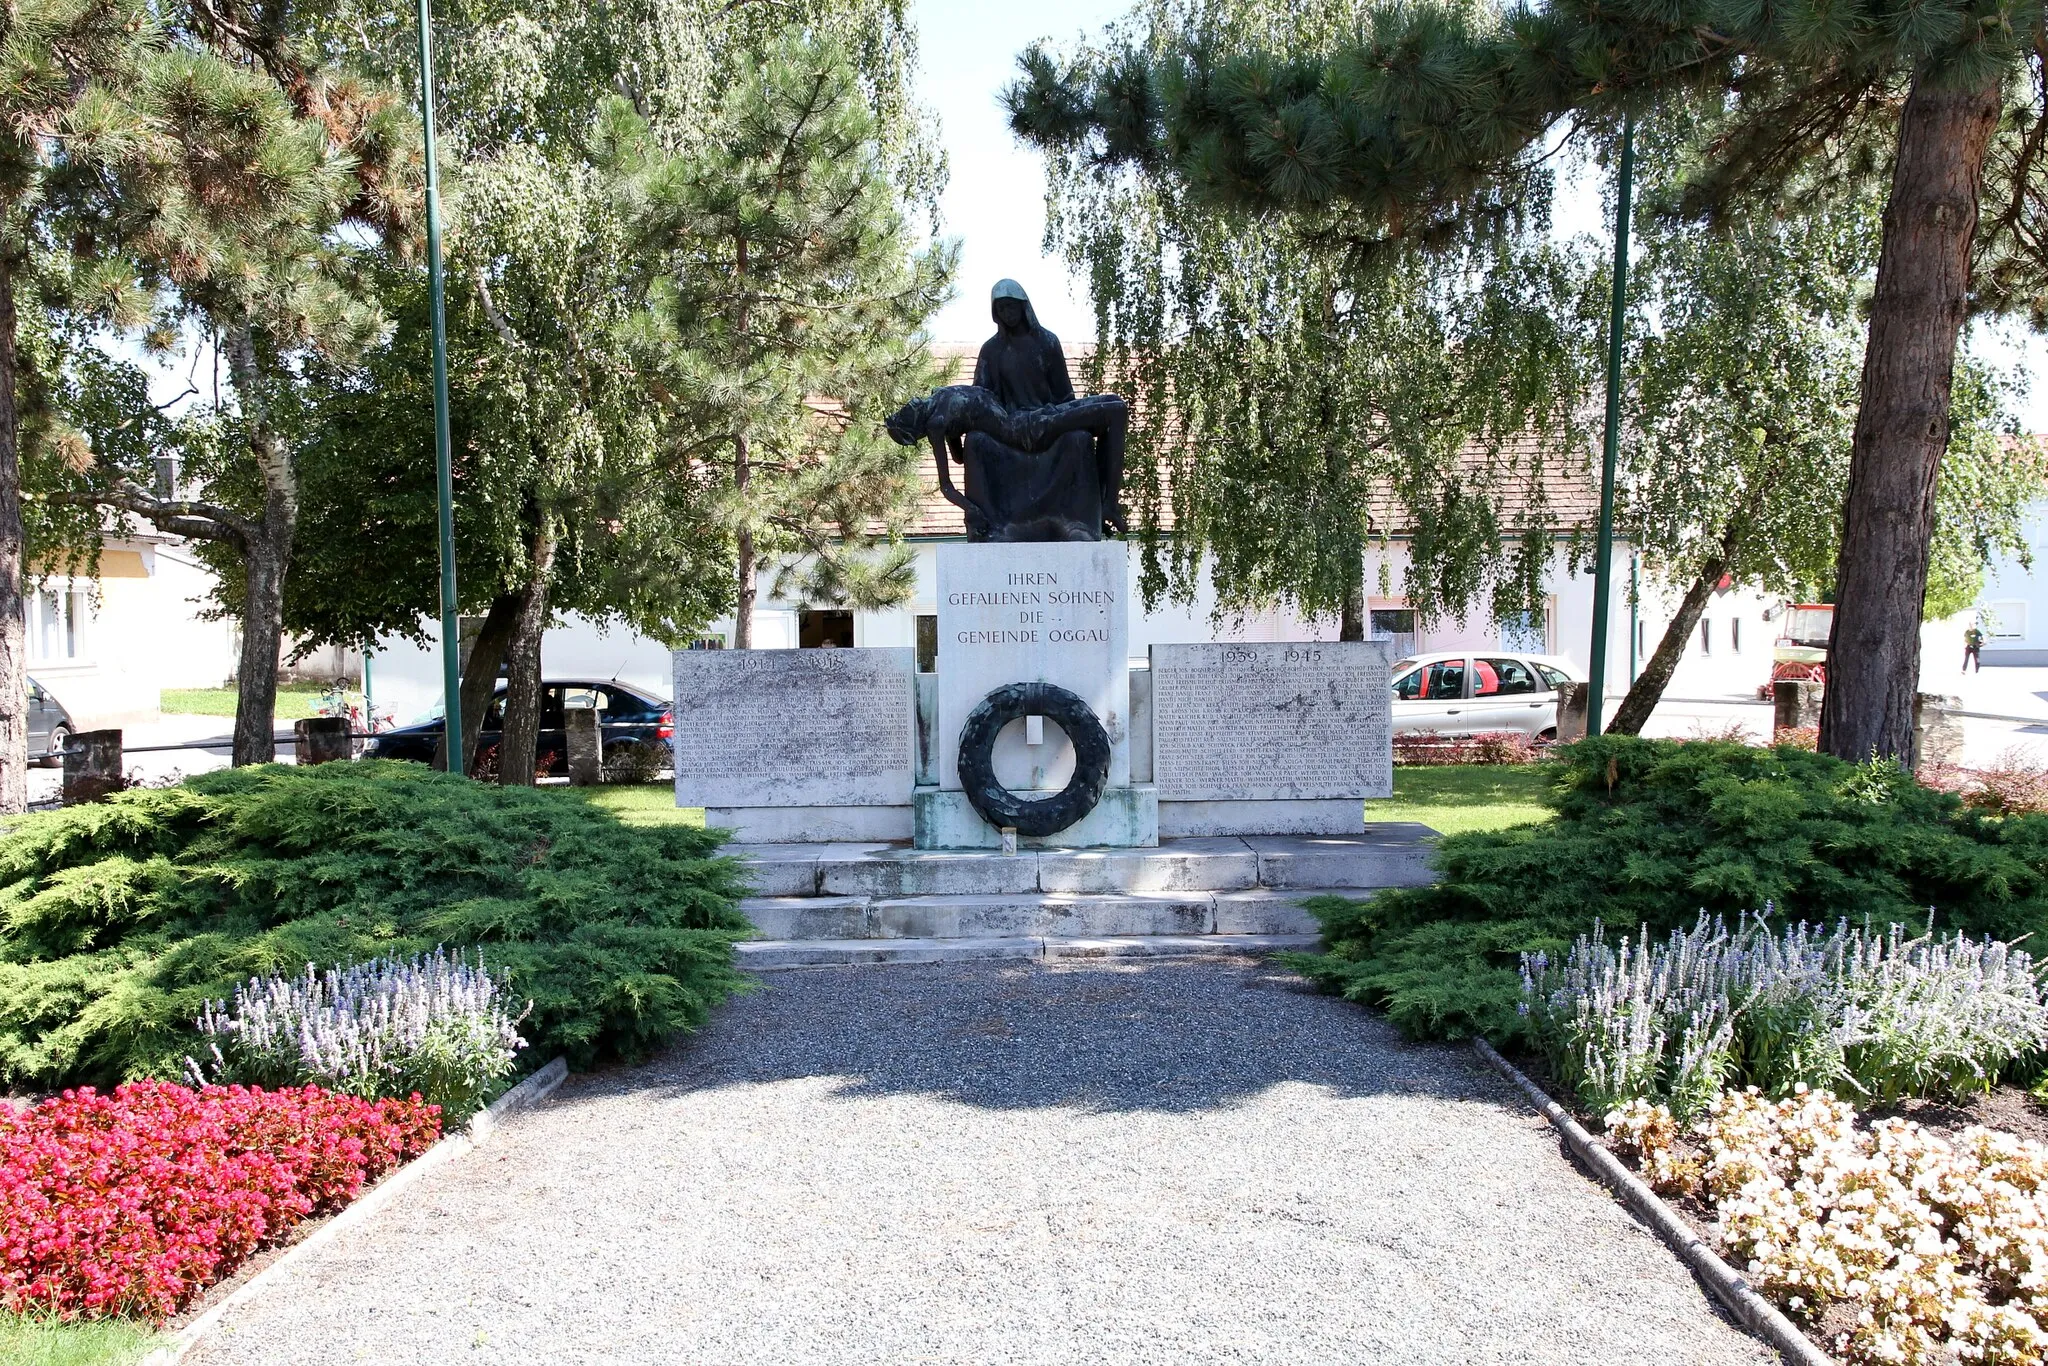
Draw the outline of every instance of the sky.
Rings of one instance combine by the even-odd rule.
[[[1017,278],[1030,296],[1041,322],[1069,343],[1092,340],[1095,325],[1082,283],[1071,277],[1063,261],[1040,252],[1045,225],[1043,168],[1039,156],[1018,143],[1007,128],[997,95],[1016,73],[1015,57],[1035,40],[1048,37],[1065,46],[1084,34],[1093,35],[1130,8],[1129,0],[1035,0],[1027,4],[994,4],[976,0],[919,0],[913,12],[919,29],[922,97],[938,115],[952,175],[942,201],[945,234],[962,241],[957,297],[934,320],[932,336],[939,341],[981,341],[990,334],[989,291],[999,278]]]
[[[981,341],[990,333],[989,290],[1000,278],[1015,278],[1027,288],[1042,323],[1071,345],[1093,340],[1094,322],[1083,282],[1070,273],[1064,261],[1041,251],[1045,223],[1043,170],[1039,156],[1013,139],[996,96],[1016,75],[1015,56],[1039,38],[1065,47],[1083,35],[1092,37],[1131,8],[1130,0],[1035,0],[1028,4],[996,4],[978,0],[918,0],[913,12],[920,30],[921,96],[938,116],[952,176],[942,200],[943,234],[960,240],[962,248],[957,295],[934,320],[932,334],[939,341]],[[1973,338],[1973,351],[1996,367],[2025,374],[2042,374],[2048,365],[2048,348],[2039,337],[2008,326]],[[1578,177],[1558,185],[1553,222],[1560,232],[1606,235],[1597,182]],[[2016,405],[2028,431],[2048,432],[2048,377]]]

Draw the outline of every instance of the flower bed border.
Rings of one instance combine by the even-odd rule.
[[[1704,1242],[1679,1215],[1539,1087],[1481,1038],[1474,1038],[1474,1051],[1527,1097],[1560,1134],[1569,1150],[1609,1187],[1671,1249],[1746,1326],[1796,1366],[1839,1366],[1838,1361],[1817,1345]]]
[[[285,1275],[299,1260],[390,1203],[430,1171],[492,1140],[504,1118],[545,1101],[569,1074],[565,1058],[557,1057],[473,1116],[461,1130],[446,1135],[429,1150],[395,1170],[367,1192],[279,1254],[275,1260],[180,1330],[171,1342],[144,1355],[140,1366],[175,1366],[220,1322],[227,1312],[251,1299]]]

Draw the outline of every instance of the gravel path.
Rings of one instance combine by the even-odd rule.
[[[188,1360],[200,1363],[894,1363],[1767,1363],[1777,1358],[1724,1321],[1676,1260],[1565,1160],[1548,1128],[1463,1050],[1404,1046],[1381,1021],[1252,963],[926,966],[782,973],[652,1066],[576,1079],[487,1147],[444,1169],[235,1314]]]

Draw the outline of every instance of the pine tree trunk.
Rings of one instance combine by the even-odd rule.
[[[1874,294],[1844,516],[1820,735],[1821,750],[1859,763],[1875,755],[1911,762],[1912,716],[1919,671],[1919,638],[1939,467],[1949,438],[1951,389],[1958,335],[1965,317],[1983,166],[2001,108],[1998,80],[1974,89],[1940,89],[1917,77],[1903,111]]]
[[[542,685],[542,641],[548,614],[548,579],[557,544],[550,531],[538,532],[532,548],[530,570],[508,656],[507,692],[498,766],[500,783],[509,786],[532,786],[535,780]]]
[[[20,473],[16,387],[16,346],[17,320],[13,289],[14,258],[0,250],[0,813],[18,813],[26,808],[27,708],[25,605],[23,595],[23,534],[20,509]]]
[[[514,637],[524,599],[524,593],[503,593],[494,598],[472,643],[460,682],[459,699],[461,714],[462,750],[471,774],[475,774],[483,725],[496,691],[496,683]],[[438,766],[445,768],[445,754],[437,757]]]
[[[248,445],[264,480],[265,504],[258,538],[243,546],[246,586],[238,676],[238,693],[231,762],[235,766],[272,762],[275,757],[275,703],[283,630],[283,593],[293,549],[299,506],[297,477],[291,456],[271,426],[252,331],[246,326],[231,330],[223,340],[238,403],[249,426]]]
[[[743,526],[738,535],[737,594],[735,613],[734,645],[735,649],[753,649],[753,617],[757,591],[758,568],[753,537],[750,530]],[[735,439],[736,486],[740,491],[743,503],[748,482],[747,442],[743,436]]]
[[[282,633],[282,605],[285,563],[267,542],[245,546],[243,558],[246,586],[238,676],[238,690],[231,763],[236,766],[273,762],[275,756],[274,717]]]
[[[1665,690],[1717,584],[1725,572],[1725,561],[1718,559],[1709,563],[1688,589],[1658,645],[1611,720],[1603,727],[1608,734],[1639,735]]]
[[[738,553],[734,643],[735,649],[751,649],[753,645],[753,614],[757,591],[757,564],[753,536],[745,522],[751,473],[747,438],[743,432],[734,436],[735,488],[743,521],[737,540]],[[743,236],[735,240],[735,291],[738,298],[737,331],[742,340],[747,337],[749,314],[745,280],[749,267],[748,242]]]

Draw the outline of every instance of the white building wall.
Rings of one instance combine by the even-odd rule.
[[[1981,658],[1984,666],[2048,666],[2048,580],[2042,576],[2048,569],[2048,501],[2035,503],[2026,520],[2024,534],[2036,568],[2023,567],[2016,558],[2002,554],[1993,557],[1977,605],[1977,617],[1986,636]],[[1960,644],[1952,652],[1960,659]]]
[[[1768,681],[1784,603],[1734,585],[1714,595],[1703,615],[1705,634],[1696,626],[1665,696],[1673,699],[1754,700]],[[1280,609],[1216,623],[1214,591],[1206,582],[1191,604],[1162,603],[1149,612],[1138,609],[1137,555],[1131,557],[1129,650],[1133,660],[1143,660],[1152,644],[1232,640],[1335,640],[1339,623],[1333,618],[1317,621]],[[542,670],[553,678],[618,679],[666,697],[671,690],[670,647],[622,628],[606,631],[573,616],[545,633]],[[1632,616],[1629,588],[1630,551],[1622,544],[1615,549],[1607,663],[1607,693],[1612,707],[1630,687],[1630,630],[1638,633],[1637,670],[1657,646],[1680,596],[1645,570],[1638,575],[1640,602]],[[393,638],[382,642],[370,663],[375,706],[404,722],[419,719],[438,703],[441,687],[439,651]],[[1562,548],[1555,551],[1546,576],[1545,653],[1564,659],[1580,678],[1589,671],[1593,584],[1590,574],[1574,573]],[[916,596],[905,606],[853,615],[856,646],[914,646],[917,616],[937,614],[936,543],[918,544]],[[1482,615],[1439,623],[1419,634],[1416,652],[1528,648],[1527,644]],[[755,639],[759,648],[794,648],[798,641],[799,611],[791,604],[764,598],[755,616]],[[1399,606],[1401,598],[1377,595],[1383,555],[1389,582],[1397,592],[1406,566],[1406,549],[1397,543],[1371,553],[1366,576],[1370,607]],[[1960,658],[1963,617],[1923,628],[1923,653],[1930,676],[1942,672],[1950,655]],[[704,633],[730,642],[732,622],[721,619]]]
[[[234,671],[238,640],[232,622],[202,620],[203,603],[213,583],[212,573],[180,546],[142,537],[110,540],[103,546],[100,576],[93,581],[50,578],[37,587],[28,604],[27,672],[64,706],[78,729],[133,726],[157,721],[162,688],[220,687]]]

